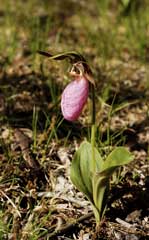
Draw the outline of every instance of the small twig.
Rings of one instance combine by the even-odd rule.
[[[119,218],[116,218],[116,221],[120,224],[126,228],[132,228],[132,224],[130,224],[123,220]]]
[[[116,230],[122,233],[133,234],[144,236],[146,236],[146,232],[144,232],[144,231],[133,226],[133,225],[126,222],[118,218],[116,218],[116,220],[118,223],[119,224],[115,223],[112,223],[112,224]]]
[[[65,225],[49,234],[48,235],[48,239],[52,239],[52,238],[57,236],[58,235],[66,232],[70,230],[70,229],[74,227],[81,222],[85,221],[84,220],[88,219],[93,216],[93,212],[92,212],[90,213],[89,213],[84,216],[82,216],[71,223],[70,223],[66,225]]]
[[[2,194],[8,201],[13,207],[16,211],[16,212],[20,218],[21,216],[21,214],[12,200],[1,190],[0,191]]]

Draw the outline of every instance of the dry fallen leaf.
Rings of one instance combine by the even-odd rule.
[[[31,157],[31,153],[29,147],[30,140],[29,137],[27,137],[21,129],[15,129],[14,132],[14,136],[16,140],[17,144],[21,149],[23,157],[26,162],[29,166],[29,167],[34,168],[39,168],[39,165],[36,160]]]

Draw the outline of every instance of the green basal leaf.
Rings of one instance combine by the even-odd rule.
[[[95,207],[97,208],[99,213],[99,217],[98,221],[100,221],[103,212],[105,207],[107,198],[106,195],[106,189],[108,188],[109,184],[109,177],[105,176],[107,175],[100,174],[100,172],[96,173],[95,173],[93,177],[93,199]]]
[[[133,155],[124,147],[116,147],[108,156],[106,160],[105,160],[103,165],[102,167],[102,171],[107,170],[111,168],[113,169],[113,168],[121,166],[125,164],[127,164],[133,160]]]
[[[100,214],[98,210],[94,204],[92,204],[92,209],[97,223],[101,222],[100,221]]]
[[[110,179],[110,178],[115,170],[120,166],[128,163],[133,160],[133,157],[127,149],[123,147],[117,147],[111,152],[105,161],[102,166],[102,170],[100,172],[96,172],[93,177],[93,198],[94,204],[98,210],[99,212],[100,217],[102,217],[104,209],[105,209],[106,201],[107,197],[106,197],[109,185]]]
[[[92,165],[92,148],[90,143],[86,141],[84,141],[80,146],[78,150],[75,154],[74,158],[72,162],[70,176],[73,183],[78,189],[86,195],[89,200],[93,203],[93,199],[92,192],[93,191],[92,186],[92,178],[93,174]],[[98,171],[100,171],[103,164],[103,161],[97,149],[95,147],[95,151],[96,169]]]

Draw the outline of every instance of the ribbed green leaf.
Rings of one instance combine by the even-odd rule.
[[[76,153],[72,162],[70,176],[73,183],[78,189],[86,195],[91,202],[93,202],[92,189],[92,175],[93,177],[92,165],[91,160],[92,162],[92,150],[91,145],[89,142],[85,141],[80,145],[80,147]],[[96,169],[98,171],[100,171],[103,164],[103,161],[97,149],[95,147],[95,151]]]
[[[110,168],[112,168],[112,169],[116,167],[118,167],[122,165],[127,164],[133,160],[133,155],[124,147],[116,147],[108,156],[106,160],[105,160],[103,165],[102,167],[102,171],[107,170]]]
[[[109,176],[103,174],[99,172],[97,173],[95,173],[93,177],[93,199],[95,207],[98,209],[99,215],[99,221],[102,216],[106,203],[107,197],[104,195],[106,195],[106,191],[108,191],[109,187]]]
[[[128,163],[133,160],[133,157],[127,149],[123,147],[117,147],[111,152],[105,161],[102,166],[102,170],[100,172],[96,172],[93,177],[93,198],[94,204],[98,210],[101,218],[102,215],[105,207],[106,201],[106,196],[109,185],[110,178],[114,172],[118,167]]]

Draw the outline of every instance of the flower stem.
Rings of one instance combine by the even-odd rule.
[[[92,169],[94,173],[96,170],[95,154],[95,148],[94,150],[95,144],[95,137],[96,125],[95,127],[96,115],[95,100],[95,88],[93,84],[91,84],[91,88],[92,100],[92,106],[91,111],[92,121],[91,134],[91,138],[92,154]]]
[[[91,130],[91,139],[92,153],[92,167],[94,173],[96,169],[95,154],[95,149],[94,151],[95,143],[95,124],[93,124]]]
[[[91,112],[92,118],[92,125],[95,125],[96,117],[96,113],[95,100],[95,87],[92,83],[91,85],[91,89],[92,99],[92,110],[91,108],[92,114]]]

